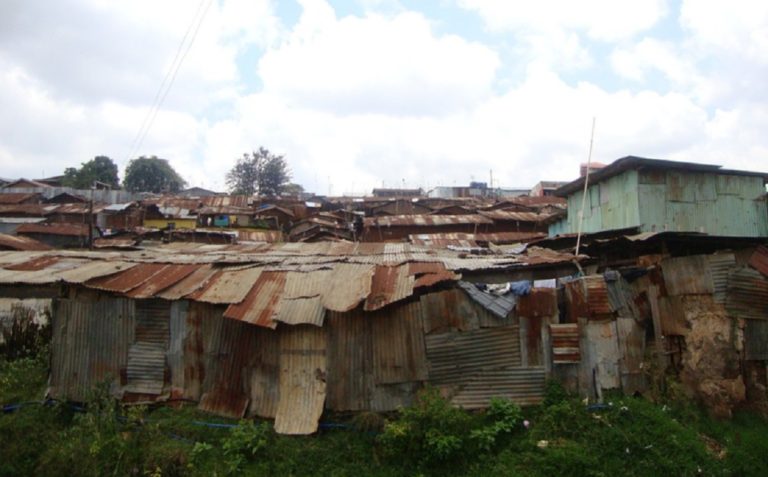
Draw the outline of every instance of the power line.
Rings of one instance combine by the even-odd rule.
[[[147,113],[133,142],[128,156],[126,161],[132,158],[140,149],[148,133],[151,128],[158,113],[174,82],[184,60],[191,49],[206,15],[214,0],[210,0],[204,10],[203,7],[206,0],[201,0],[193,17],[183,36],[170,67],[162,81],[155,95],[152,105]],[[192,35],[188,43],[187,41],[191,31]],[[186,49],[183,48],[186,43]]]

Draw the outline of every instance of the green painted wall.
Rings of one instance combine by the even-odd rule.
[[[642,232],[663,231],[689,231],[728,236],[768,236],[768,209],[762,177],[710,174],[663,170],[638,171],[631,170],[589,187],[582,228],[585,233],[635,226],[640,226]],[[580,190],[568,197],[568,218],[550,226],[550,235],[577,232],[582,194]]]

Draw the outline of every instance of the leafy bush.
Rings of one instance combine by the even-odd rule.
[[[11,316],[8,323],[0,323],[0,330],[2,334],[2,340],[0,340],[0,355],[7,360],[13,360],[21,358],[33,357],[42,354],[49,344],[51,339],[51,329],[49,316],[42,324],[35,322],[35,311],[23,305],[14,304],[11,308]]]
[[[254,459],[264,452],[270,440],[271,432],[269,424],[265,422],[257,424],[250,420],[241,420],[238,425],[232,428],[230,434],[222,440],[222,447],[228,468],[229,473],[233,474],[237,474],[242,471],[243,464]]]
[[[400,409],[398,418],[385,424],[383,432],[377,439],[386,458],[401,465],[410,466],[427,471],[443,473],[461,471],[471,465],[484,455],[496,449],[505,437],[510,436],[521,420],[522,413],[519,407],[507,400],[493,398],[487,412],[477,415],[472,415],[461,409],[454,407],[433,388],[427,388],[419,394],[413,407]]]

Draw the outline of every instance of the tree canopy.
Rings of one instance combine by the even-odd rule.
[[[186,185],[186,181],[176,172],[166,159],[157,158],[155,155],[150,157],[142,157],[131,160],[126,169],[124,185],[127,190],[134,192],[150,192],[157,193],[178,192]]]
[[[268,149],[261,147],[249,154],[245,153],[226,175],[226,183],[231,193],[253,195],[257,193],[267,196],[277,196],[284,190],[290,179],[290,173],[284,156],[271,153]]]
[[[89,189],[95,182],[99,182],[108,185],[113,188],[119,188],[118,167],[108,156],[96,156],[92,160],[82,163],[80,168],[70,167],[65,169],[64,174],[63,185],[69,187],[80,189]]]

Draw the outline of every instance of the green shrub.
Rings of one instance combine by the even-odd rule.
[[[228,436],[223,439],[221,444],[230,475],[240,473],[245,462],[251,461],[264,452],[270,442],[271,432],[269,424],[265,422],[256,424],[251,420],[241,420],[238,425],[232,428]]]

